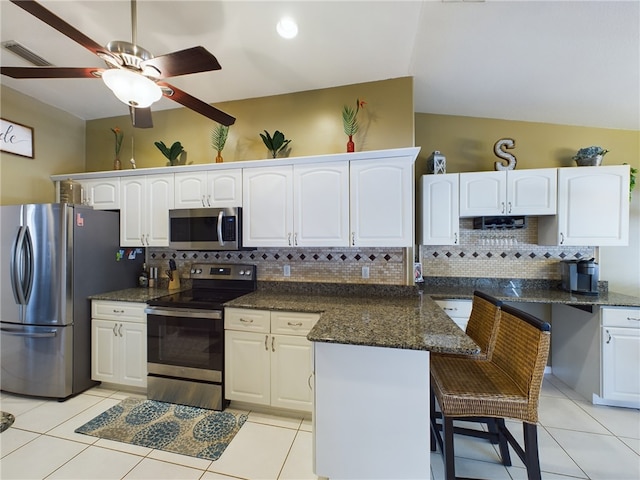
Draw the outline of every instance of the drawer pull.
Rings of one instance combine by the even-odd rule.
[[[293,327],[300,327],[304,324],[301,322],[289,322],[291,321],[287,322],[287,325]]]
[[[254,320],[252,319],[248,319],[240,318],[240,322],[245,323],[253,323]]]
[[[459,309],[456,307],[444,307],[443,310],[448,311],[456,311]]]
[[[640,318],[628,317],[627,316],[627,320],[632,321],[636,321],[640,322]]]
[[[119,314],[124,313],[124,310],[113,309],[113,313]]]

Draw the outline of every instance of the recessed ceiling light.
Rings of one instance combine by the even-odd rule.
[[[284,38],[288,39],[292,39],[297,35],[298,31],[298,27],[296,23],[292,18],[288,17],[283,17],[278,23],[276,28],[279,35]]]

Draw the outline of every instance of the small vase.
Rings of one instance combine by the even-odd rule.
[[[218,151],[218,153],[215,159],[215,162],[218,163],[223,163],[223,158],[221,154],[221,151]]]
[[[113,168],[115,170],[121,170],[121,162],[118,156],[114,159]]]
[[[349,135],[349,139],[347,143],[347,152],[350,153],[355,151],[355,145],[352,139],[352,135]]]

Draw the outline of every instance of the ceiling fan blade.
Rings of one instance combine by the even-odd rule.
[[[38,3],[32,0],[12,0],[10,1],[50,26],[95,54],[99,51],[105,51],[104,47],[97,43]]]
[[[1,74],[14,78],[32,79],[43,78],[100,78],[100,74],[104,69],[97,68],[73,67],[3,67],[0,67]]]
[[[201,46],[199,46],[155,57],[146,61],[142,62],[142,68],[144,72],[145,66],[151,66],[158,70],[161,74],[156,78],[166,78],[189,74],[222,69],[215,56]]]
[[[151,114],[151,108],[137,108],[129,106],[130,114],[133,127],[138,128],[152,128],[153,124]]]
[[[225,126],[229,126],[235,123],[235,118],[208,104],[169,84],[162,82],[158,82],[159,86],[163,87],[163,95],[168,98],[192,110]],[[167,88],[172,91],[168,93]]]

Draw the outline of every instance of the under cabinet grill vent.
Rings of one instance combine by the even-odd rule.
[[[52,66],[54,65],[38,55],[21,44],[13,40],[9,40],[2,43],[2,47],[8,50],[27,61],[36,66]]]
[[[485,230],[490,229],[520,229],[525,228],[527,223],[525,216],[496,216],[492,217],[477,217],[473,219],[473,228]]]

